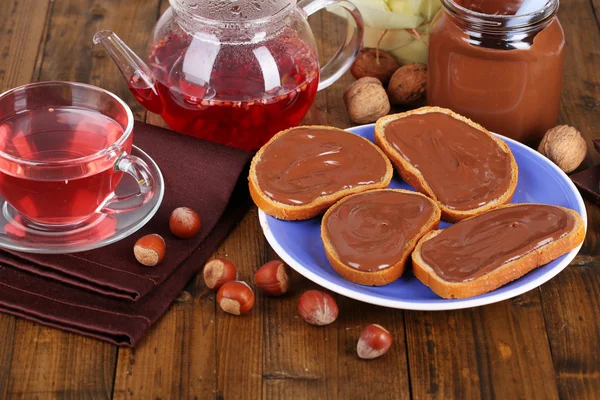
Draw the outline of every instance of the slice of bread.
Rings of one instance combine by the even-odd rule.
[[[583,219],[576,211],[567,208],[555,206],[571,214],[576,219],[573,229],[565,235],[518,258],[503,264],[497,268],[485,274],[468,281],[460,282],[450,282],[444,279],[430,266],[421,258],[421,251],[424,244],[444,231],[440,230],[431,231],[421,238],[412,254],[412,266],[414,274],[422,283],[429,287],[439,296],[445,298],[465,298],[480,295],[496,289],[512,281],[574,249],[582,243],[585,237],[585,225]],[[497,209],[519,206],[521,204],[508,204]]]
[[[484,212],[510,202],[516,188],[518,177],[518,167],[510,149],[502,140],[496,137],[480,125],[448,109],[437,107],[423,107],[421,108],[398,114],[389,115],[381,118],[376,122],[375,131],[375,141],[378,145],[390,159],[397,171],[405,181],[418,191],[437,201],[442,213],[442,221],[455,222]],[[511,172],[510,182],[507,190],[499,197],[477,208],[462,210],[452,208],[438,200],[438,198],[419,169],[413,166],[386,138],[385,131],[387,124],[395,120],[416,114],[426,114],[428,113],[442,113],[450,116],[480,131],[494,140],[500,149],[509,155]]]
[[[326,255],[332,267],[344,278],[355,283],[371,286],[380,286],[388,284],[398,279],[404,272],[406,263],[418,240],[428,232],[438,227],[440,220],[441,212],[435,201],[417,192],[399,189],[381,189],[361,193],[346,197],[335,204],[327,211],[323,217],[321,225],[321,237],[323,241]],[[329,235],[326,226],[328,219],[335,210],[349,200],[356,197],[384,191],[403,193],[421,197],[432,205],[431,217],[424,223],[419,232],[407,240],[400,258],[393,260],[389,260],[390,266],[384,269],[373,271],[362,271],[344,263],[338,255]]]
[[[327,126],[302,126],[284,130],[276,135],[258,151],[252,160],[248,177],[250,193],[253,200],[258,207],[267,214],[279,219],[286,220],[302,220],[309,219],[321,214],[337,201],[346,196],[368,190],[387,187],[392,179],[393,173],[393,168],[389,160],[381,150],[381,149],[367,139],[361,137],[350,132],[336,128]],[[294,130],[308,128],[332,130],[338,131],[348,135],[353,135],[363,140],[377,152],[381,157],[385,164],[385,173],[378,182],[367,184],[361,184],[326,195],[319,196],[314,200],[309,203],[303,204],[286,204],[275,200],[268,195],[261,189],[256,172],[257,165],[261,162],[261,158],[265,149],[279,138]]]

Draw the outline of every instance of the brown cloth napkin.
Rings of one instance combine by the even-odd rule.
[[[134,143],[148,153],[159,164],[165,180],[165,198],[155,217],[141,230],[127,239],[97,250],[69,255],[52,256],[0,251],[0,311],[24,317],[48,325],[84,334],[122,345],[134,345],[148,328],[163,314],[185,285],[202,267],[207,258],[246,212],[250,203],[247,188],[245,166],[251,157],[250,153],[189,137],[147,124],[135,122]],[[167,255],[159,266],[151,268],[141,266],[134,259],[132,249],[136,239],[147,233],[158,233],[165,237],[167,244]],[[177,206],[187,206],[198,210],[202,220],[202,228],[196,238],[185,240],[178,239],[169,234],[168,219],[171,211]]]

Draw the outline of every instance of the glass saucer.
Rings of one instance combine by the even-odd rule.
[[[155,179],[156,188],[153,196],[144,206],[132,211],[114,215],[95,214],[79,227],[65,232],[49,232],[24,228],[11,206],[0,196],[0,248],[31,253],[56,254],[72,253],[95,249],[111,244],[129,236],[141,228],[154,216],[162,202],[164,194],[164,179],[156,163],[143,151],[134,145],[131,154],[145,161]],[[139,189],[137,183],[130,175],[124,175],[116,190],[117,194],[136,193]]]

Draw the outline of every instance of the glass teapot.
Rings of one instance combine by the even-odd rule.
[[[118,66],[134,96],[149,111],[159,114],[172,129],[193,136],[248,150],[258,149],[276,133],[300,123],[313,101],[317,91],[328,87],[351,66],[361,46],[363,34],[362,18],[356,7],[347,0],[303,0],[296,4],[296,0],[170,0],[170,7],[158,21],[144,63],[113,31],[100,31],[94,35],[94,44],[102,44]],[[307,20],[308,16],[327,6],[342,6],[352,15],[354,22],[343,45],[329,62],[320,69],[315,41]]]

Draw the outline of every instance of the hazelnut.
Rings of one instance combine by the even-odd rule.
[[[200,229],[201,222],[198,214],[193,210],[187,207],[178,207],[171,213],[169,221],[169,226],[172,233],[179,238],[186,239],[193,237]]]
[[[214,290],[218,290],[222,285],[230,281],[235,281],[237,278],[237,272],[233,263],[225,259],[217,258],[211,260],[205,264],[203,272],[204,281],[207,287]]]
[[[362,332],[357,345],[357,354],[362,359],[374,359],[386,353],[392,345],[392,335],[383,327],[377,324],[367,325]]]
[[[390,80],[387,91],[388,96],[391,103],[397,105],[410,105],[416,103],[422,99],[426,91],[427,75],[427,66],[423,64],[408,64],[396,70]]]
[[[166,244],[163,238],[157,234],[150,234],[144,236],[137,240],[134,246],[134,255],[138,262],[145,266],[156,266],[164,257],[166,249]]]
[[[538,151],[552,161],[562,170],[566,173],[572,172],[582,163],[586,156],[587,152],[587,145],[585,140],[575,128],[565,125],[560,125],[548,130],[539,145]]]
[[[384,50],[371,48],[363,48],[359,53],[350,70],[352,75],[357,79],[365,77],[373,77],[379,79],[383,84],[387,84],[393,74],[401,65],[394,55]]]
[[[239,281],[231,281],[225,283],[219,290],[217,293],[217,302],[223,311],[235,315],[245,314],[251,310],[254,304],[255,297],[253,291],[245,282]]]
[[[256,286],[265,294],[269,296],[280,296],[286,293],[289,289],[290,277],[286,266],[282,261],[274,260],[265,264],[256,271],[254,279]]]
[[[334,298],[330,295],[324,292],[316,290],[309,290],[302,294],[298,302],[298,311],[300,315],[307,323],[320,326],[327,325],[335,321],[338,315],[338,307]]]
[[[365,77],[356,81],[345,90],[343,97],[350,118],[354,123],[362,124],[374,122],[381,117],[387,115],[390,110],[390,103],[385,90],[380,82],[377,78]]]

